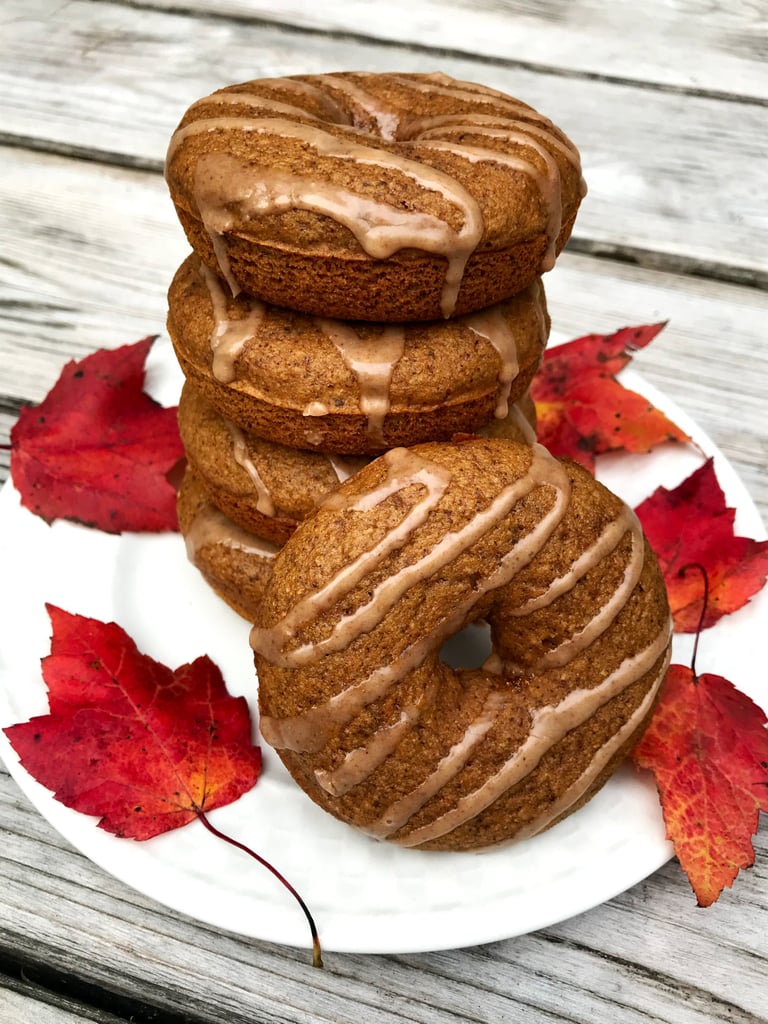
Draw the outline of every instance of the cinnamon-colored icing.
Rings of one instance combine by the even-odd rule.
[[[197,120],[178,130],[171,139],[170,156],[185,139],[204,133],[231,130],[275,135],[281,138],[296,140],[315,150],[318,155],[401,173],[425,189],[433,191],[458,208],[463,222],[457,231],[447,221],[429,213],[397,207],[388,202],[371,200],[344,186],[275,169],[260,168],[256,181],[251,167],[229,153],[209,153],[199,157],[195,179],[195,192],[200,215],[216,249],[217,238],[234,227],[234,208],[247,217],[293,208],[329,215],[350,230],[369,257],[385,258],[406,247],[446,256],[447,264],[442,304],[445,317],[452,313],[466,263],[483,234],[482,214],[475,199],[459,182],[440,170],[408,158],[329,133],[318,127],[277,118],[252,118],[222,117]],[[217,251],[222,272],[232,288],[232,278]],[[240,292],[235,282],[232,294]]]
[[[375,338],[360,338],[352,324],[343,321],[317,318],[316,321],[323,331],[332,341],[346,365],[358,380],[360,391],[360,409],[366,415],[368,433],[376,443],[384,444],[383,426],[385,417],[390,407],[390,386],[394,368],[403,354],[405,343],[405,333],[402,325],[388,325],[382,328],[380,336]]]
[[[246,531],[232,522],[220,510],[207,503],[198,512],[185,536],[186,550],[189,561],[196,565],[198,552],[204,547],[217,545],[251,555],[257,555],[263,558],[274,558],[279,550],[276,546]]]
[[[241,296],[233,299],[221,279],[192,255],[178,270],[169,292],[168,329],[185,375],[213,407],[251,433],[299,449],[317,446],[329,451],[350,454],[373,454],[392,447],[463,433],[478,433],[496,416],[503,421],[509,408],[523,395],[540,362],[549,329],[544,288],[538,279],[513,297],[479,312],[444,320],[395,324],[349,321],[305,315]]]
[[[518,429],[520,434],[525,442],[529,444],[535,444],[537,437],[536,432],[534,428],[526,417],[518,402],[508,407],[508,418],[514,422]]]
[[[233,441],[233,452],[235,460],[246,472],[251,480],[257,495],[256,509],[265,516],[275,516],[275,505],[271,495],[251,457],[243,431],[233,423],[227,420],[227,426]]]
[[[317,756],[369,706],[384,700],[400,682],[436,657],[442,643],[472,617],[472,609],[503,589],[536,559],[567,514],[572,500],[568,471],[539,445],[532,446],[527,472],[504,486],[466,521],[434,538],[417,558],[370,584],[382,563],[421,534],[451,492],[452,474],[420,451],[392,450],[377,463],[386,470],[369,490],[343,489],[327,498],[324,509],[365,513],[401,494],[400,517],[382,534],[372,533],[369,547],[299,598],[271,626],[255,625],[250,637],[258,662],[302,673],[337,652],[354,648],[357,641],[376,632],[413,585],[450,572],[450,567],[480,544],[526,500],[542,492],[550,495],[548,506],[533,525],[515,538],[467,596],[456,598],[434,625],[359,679],[342,682],[333,694],[293,714],[276,717],[262,710],[261,729],[266,740],[280,750],[303,756]],[[668,618],[639,648],[628,644],[618,662],[589,686],[580,685],[578,676],[557,700],[531,704],[528,736],[510,751],[501,766],[436,817],[409,829],[409,822],[466,768],[476,752],[500,727],[515,692],[504,681],[521,677],[497,650],[475,676],[490,685],[481,705],[469,716],[462,732],[426,774],[415,775],[412,788],[400,791],[376,819],[361,825],[369,834],[411,847],[433,842],[466,825],[534,772],[551,749],[643,678],[649,680],[643,697],[610,738],[596,749],[577,780],[556,797],[546,813],[527,823],[520,835],[533,834],[555,820],[588,791],[623,744],[643,722],[665,675],[672,628]],[[591,609],[587,623],[541,657],[533,674],[565,670],[606,633],[636,591],[647,555],[642,531],[632,510],[618,503],[616,515],[542,592],[506,610],[507,616],[522,619],[552,606],[621,548],[623,571],[612,570],[613,588]],[[395,720],[384,721],[334,767],[313,770],[318,785],[332,797],[344,796],[363,784],[395,753],[423,716],[420,708],[408,703]],[[338,612],[357,587],[367,595],[346,611]],[[336,608],[320,637],[314,627]],[[473,690],[468,688],[464,699],[471,702]]]
[[[493,306],[482,311],[466,315],[462,320],[474,333],[486,339],[498,353],[501,363],[498,377],[499,385],[499,394],[494,414],[497,419],[505,419],[510,411],[509,399],[511,390],[519,371],[518,343],[515,331],[508,318],[503,315],[500,306]],[[543,312],[542,301],[537,301],[534,305],[539,321],[542,353],[548,337],[548,326]],[[543,296],[543,288],[539,280],[530,288],[538,290],[539,296]],[[531,443],[535,442],[535,434],[526,422],[526,428]],[[522,417],[518,409],[517,416]]]
[[[406,248],[445,257],[446,269],[441,305],[444,317],[453,313],[467,262],[484,236],[485,219],[475,194],[452,173],[430,164],[430,153],[441,149],[472,163],[490,162],[533,181],[545,213],[547,247],[539,271],[551,268],[563,220],[563,188],[556,153],[577,171],[581,196],[584,192],[577,149],[548,119],[520,101],[491,89],[439,75],[333,75],[294,79],[262,80],[220,91],[193,104],[194,119],[187,116],[171,138],[166,164],[169,169],[180,147],[195,137],[208,136],[211,140],[197,156],[192,189],[195,206],[208,233],[222,273],[236,295],[239,287],[231,274],[222,236],[234,230],[237,223],[288,210],[304,210],[333,219],[350,231],[363,251],[375,259],[386,259]],[[225,144],[231,133],[289,140],[339,168],[335,178],[290,169],[290,160],[278,168],[258,158],[235,155]],[[403,203],[383,192],[378,199],[342,170],[345,164],[407,179],[426,192],[436,193],[449,205],[446,214],[428,212],[412,202]],[[411,93],[420,94],[419,106],[431,112],[413,119]],[[294,93],[296,102],[286,102],[285,92]],[[225,106],[228,113],[205,114]]]
[[[216,275],[204,265],[200,263],[200,270],[210,295],[213,310],[214,326],[210,340],[212,355],[212,372],[215,378],[222,383],[231,383],[235,378],[235,362],[239,353],[247,342],[253,338],[264,315],[265,307],[260,301],[252,298],[248,300],[249,312],[241,319],[229,320],[226,297]]]
[[[668,648],[672,624],[668,624],[651,645],[640,653],[624,660],[616,671],[604,679],[600,685],[589,690],[574,690],[556,706],[546,706],[532,711],[529,738],[514,753],[500,771],[486,781],[483,786],[461,798],[451,811],[422,828],[412,832],[399,842],[405,846],[417,846],[447,833],[480,813],[506,791],[519,782],[536,768],[544,754],[568,733],[593,715],[597,709],[651,669]],[[656,692],[664,677],[664,671],[660,671],[651,692]],[[584,774],[591,775],[595,766],[590,766]],[[395,822],[392,831],[405,823]]]
[[[376,122],[381,139],[394,140],[397,134],[400,118],[397,112],[386,108],[377,97],[349,79],[336,75],[320,75],[315,78],[325,87],[342,93],[363,110]]]

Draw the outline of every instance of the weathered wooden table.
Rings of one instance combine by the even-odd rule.
[[[675,398],[731,460],[763,514],[768,506],[768,343],[768,246],[768,93],[766,11],[761,3],[651,2],[419,0],[260,3],[256,0],[111,2],[3,0],[0,16],[2,103],[0,417],[5,439],[22,405],[43,398],[66,359],[163,331],[167,282],[186,251],[160,172],[168,136],[189,102],[221,85],[253,77],[347,69],[439,70],[501,88],[545,110],[580,146],[590,190],[568,249],[546,281],[554,327],[562,336],[669,318],[669,328],[635,361],[645,378]],[[0,822],[0,1023],[94,1021],[372,1021],[667,1021],[679,1024],[768,1021],[768,853],[765,829],[756,837],[757,863],[708,911],[699,910],[675,861],[605,905],[533,934],[457,951],[401,955],[327,954],[325,971],[312,971],[305,951],[239,938],[165,909],[102,872],[61,838],[2,773]],[[30,572],[45,571],[29,553]]]

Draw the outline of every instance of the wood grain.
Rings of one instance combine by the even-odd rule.
[[[768,952],[768,913],[765,834],[757,837],[758,867],[739,878],[739,898],[728,893],[705,915],[695,910],[693,895],[675,863],[606,905],[534,934],[471,949],[402,956],[327,955],[325,971],[311,969],[308,952],[244,940],[195,923],[132,892],[71,849],[25,801],[7,775],[0,773],[0,814],[5,828],[0,860],[4,884],[0,889],[0,917],[5,945],[56,970],[69,971],[120,995],[139,994],[148,1003],[213,1024],[252,1024],[253,1020],[359,1023],[361,1016],[385,1024],[456,1022],[463,1024],[520,1019],[521,1007],[529,1024],[563,1020],[588,1024],[620,1012],[622,1024],[642,1024],[653,1018],[680,1024],[750,1024],[768,1018],[763,969]],[[745,928],[744,906],[749,906],[749,925]]]
[[[678,5],[655,0],[639,5],[632,0],[571,0],[543,4],[519,0],[391,0],[386,4],[372,4],[364,0],[337,0],[332,4],[309,4],[300,0],[281,0],[280,6],[255,0],[219,0],[215,13],[251,21],[259,19],[278,25],[303,26],[308,30],[397,43],[412,39],[414,49],[444,49],[456,54],[479,55],[504,65],[533,66],[572,77],[582,75],[654,85],[713,96],[728,95],[766,100],[768,89],[763,63],[768,35],[768,27],[760,4],[745,0],[692,0]],[[187,0],[184,8],[206,14],[212,11],[206,0]],[[177,0],[154,0],[152,6],[178,10]]]
[[[768,284],[762,169],[768,126],[768,106],[671,93],[588,78],[573,78],[436,52],[425,64],[425,53],[393,47],[339,36],[311,35],[252,22],[233,23],[219,17],[199,17],[142,9],[139,32],[133,8],[81,0],[54,7],[46,0],[4,0],[3,12],[24,24],[22,39],[0,35],[0,84],[4,97],[3,131],[24,145],[95,157],[107,162],[161,168],[169,136],[187,105],[199,96],[232,81],[280,73],[318,72],[342,68],[417,71],[441,69],[459,78],[479,80],[525,99],[559,123],[580,146],[590,191],[577,220],[573,246],[583,251],[629,259],[637,264],[757,284]]]

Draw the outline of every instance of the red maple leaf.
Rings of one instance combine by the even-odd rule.
[[[119,837],[143,841],[197,820],[214,835],[252,857],[273,874],[296,899],[310,926],[314,966],[323,967],[317,928],[305,902],[287,879],[257,852],[213,826],[207,812],[235,801],[257,783],[261,769],[261,751],[251,743],[251,723],[246,699],[228,695],[220,670],[206,655],[173,671],[139,651],[131,638],[116,623],[104,623],[47,605],[53,628],[50,655],[43,659],[43,677],[48,687],[49,713],[3,729],[25,769],[69,808],[99,817],[99,826]]]
[[[692,668],[674,664],[669,670],[660,701],[648,729],[631,756],[638,766],[653,771],[659,791],[668,836],[701,906],[710,906],[725,888],[732,884],[739,870],[755,863],[752,837],[757,831],[760,810],[768,813],[768,735],[766,714],[722,676],[707,674],[697,676]]]
[[[631,361],[633,352],[647,345],[666,324],[622,328],[611,335],[590,334],[545,352],[542,368],[531,384],[531,394],[536,404],[538,438],[553,454],[574,459],[594,473],[596,455],[613,451],[646,452],[664,441],[689,441],[689,437],[644,397],[623,387],[614,376]]]
[[[228,695],[219,669],[205,656],[174,671],[139,652],[133,640],[117,625],[75,615],[48,605],[53,631],[50,655],[43,659],[43,675],[49,691],[49,713],[4,729],[26,770],[66,805],[84,813],[100,816],[99,826],[116,835],[142,841],[185,824],[207,811],[232,802],[257,783],[261,762],[260,750],[251,744],[251,724],[246,700]]]
[[[689,563],[697,563],[705,569],[708,582],[708,598],[702,629],[711,626],[724,615],[740,609],[764,585],[768,571],[768,543],[734,535],[735,509],[728,508],[711,459],[673,490],[660,487],[636,509],[649,541],[658,558],[665,579],[676,632],[695,632],[698,626],[704,597],[700,576],[682,571]]]
[[[183,456],[174,408],[163,408],[143,391],[145,361],[154,338],[112,350],[101,350],[67,366],[40,406],[24,408],[11,432],[11,474],[24,506],[48,521],[59,518],[72,519],[108,532],[177,530],[174,489],[167,476]]]

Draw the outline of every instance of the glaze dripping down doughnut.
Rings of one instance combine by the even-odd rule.
[[[291,447],[355,454],[378,453],[384,449],[479,430],[494,418],[505,419],[509,407],[525,393],[540,363],[550,328],[543,287],[538,277],[520,293],[488,309],[446,321],[378,325],[310,316],[242,296],[228,297],[218,278],[193,255],[180,266],[169,289],[168,330],[183,372],[211,404],[241,428]]]
[[[388,452],[349,479],[302,524],[276,559],[251,639],[258,673],[262,732],[306,794],[332,814],[378,838],[421,849],[467,850],[486,847],[536,834],[585,803],[610,776],[636,740],[652,712],[669,660],[671,629],[665,589],[655,559],[631,510],[577,465],[556,461],[543,448],[490,439],[471,439],[459,444],[434,443]],[[452,669],[440,659],[441,644],[467,624],[481,619],[490,625],[493,653],[482,668]]]
[[[166,178],[179,217],[191,244],[206,264],[227,281],[234,296],[241,290],[269,302],[322,316],[385,322],[444,318],[489,306],[525,288],[540,273],[549,269],[569,236],[584,191],[578,150],[552,122],[521,101],[481,85],[453,80],[446,75],[341,73],[254,81],[227,87],[193,103],[172,136],[166,160]]]

